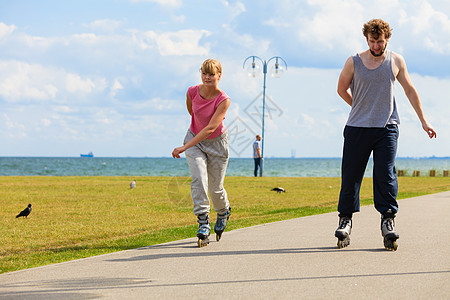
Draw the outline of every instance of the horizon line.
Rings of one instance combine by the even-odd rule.
[[[99,158],[169,158],[173,158],[169,156],[97,156],[91,157],[69,156],[1,156],[0,154],[0,158],[78,158],[82,159]],[[271,156],[269,157],[264,157],[264,159],[340,159],[343,157],[337,157],[329,156],[319,157],[307,156],[301,157],[279,156]],[[450,159],[450,156],[437,156],[433,155],[431,156],[399,156],[395,159]],[[231,159],[254,159],[251,157],[228,157]],[[181,157],[181,159],[185,159],[185,157]]]

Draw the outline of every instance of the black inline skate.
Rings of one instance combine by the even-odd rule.
[[[339,223],[339,225],[336,231],[335,230],[335,235],[338,239],[337,245],[339,249],[346,247],[351,244],[350,243],[350,237],[352,226],[352,218],[347,216],[340,216]]]
[[[395,230],[395,221],[394,223],[395,213],[391,210],[389,210],[383,214],[381,218],[381,231],[384,241],[384,246],[387,250],[396,251],[398,247],[397,242],[398,237],[399,239],[399,235]]]

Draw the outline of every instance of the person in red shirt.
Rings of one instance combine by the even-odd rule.
[[[211,229],[209,220],[210,204],[208,193],[213,203],[213,207],[217,213],[217,220],[215,226],[216,240],[219,241],[227,223],[231,211],[226,191],[223,186],[229,155],[229,145],[227,133],[223,121],[230,104],[230,99],[227,94],[218,87],[222,72],[221,64],[217,60],[209,59],[202,64],[201,71],[202,84],[190,87],[187,92],[186,103],[188,112],[191,116],[191,125],[184,140],[184,145],[173,150],[172,154],[173,158],[180,158],[180,154],[184,152],[189,166],[192,178],[191,187],[191,195],[193,200],[194,212],[198,219],[199,227],[197,234],[199,247],[206,246],[209,242],[209,237]]]

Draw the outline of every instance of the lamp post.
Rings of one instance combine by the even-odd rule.
[[[258,61],[262,64],[263,68],[264,79],[263,88],[263,96],[262,119],[262,134],[261,155],[261,159],[260,178],[263,174],[264,158],[264,144],[265,140],[264,137],[264,129],[265,107],[265,99],[266,81],[267,69],[268,65],[271,61],[275,60],[275,64],[271,69],[271,76],[277,78],[281,77],[284,72],[287,68],[287,64],[284,59],[278,56],[271,57],[268,61],[262,59],[257,56],[249,56],[244,60],[243,67],[245,70],[245,65],[247,61],[251,59],[252,61],[248,68],[247,68],[249,76],[254,78],[258,75],[260,68],[256,61]],[[280,65],[280,61],[285,65],[285,69]]]

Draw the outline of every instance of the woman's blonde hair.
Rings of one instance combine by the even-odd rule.
[[[213,74],[219,73],[220,75],[222,72],[222,68],[220,62],[214,59],[208,59],[204,61],[201,67],[200,72],[204,73]]]

